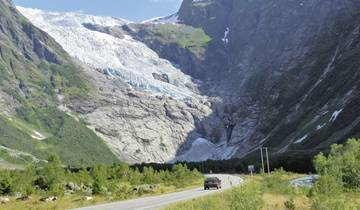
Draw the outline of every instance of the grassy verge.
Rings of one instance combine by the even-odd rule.
[[[338,195],[339,200],[334,199],[332,204],[326,206],[327,199],[318,199],[312,195],[314,191],[310,188],[302,187],[292,187],[288,185],[289,181],[302,175],[297,174],[287,173],[281,170],[273,173],[271,176],[265,175],[259,175],[252,177],[248,177],[244,184],[236,188],[220,193],[186,202],[181,202],[164,208],[164,210],[248,210],[258,210],[262,209],[267,210],[273,210],[316,209],[323,210],[327,209],[342,210],[356,210],[360,208],[360,193],[356,192],[344,192]],[[349,206],[345,205],[340,205],[343,203],[353,203]]]
[[[50,210],[48,209],[57,210],[69,209],[88,206],[107,203],[112,202],[134,199],[144,197],[164,194],[169,193],[182,191],[186,190],[200,187],[203,183],[203,179],[200,179],[187,186],[180,188],[173,186],[161,185],[158,189],[151,192],[141,194],[137,193],[132,194],[125,198],[113,196],[98,195],[93,197],[93,200],[88,201],[84,200],[84,195],[79,194],[73,195],[68,195],[60,197],[58,201],[49,203],[39,201],[42,197],[41,195],[37,195],[31,196],[30,200],[24,201],[16,201],[15,197],[10,197],[10,202],[6,204],[0,206],[0,210]]]

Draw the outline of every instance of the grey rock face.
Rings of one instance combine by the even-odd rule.
[[[108,145],[118,157],[124,161],[131,163],[148,162],[164,162],[171,161],[175,156],[180,146],[188,140],[188,134],[192,132],[195,128],[195,121],[200,120],[211,112],[211,109],[199,100],[195,99],[184,101],[172,99],[168,97],[155,97],[148,93],[134,89],[120,80],[108,77],[100,72],[88,68],[87,74],[92,78],[92,83],[97,87],[99,91],[95,99],[85,104],[82,103],[70,105],[71,109],[79,113],[79,110],[88,110],[87,112],[81,112],[81,118],[101,137],[105,140]],[[93,107],[89,109],[87,107]]]
[[[213,39],[207,49],[204,66],[193,67],[194,71],[189,71],[189,75],[198,75],[195,69],[206,69],[201,74],[207,81],[203,93],[208,95],[221,97],[222,102],[218,103],[213,113],[200,123],[202,125],[199,132],[212,141],[229,142],[233,145],[238,145],[238,156],[243,157],[261,145],[268,145],[276,155],[294,150],[302,151],[307,154],[327,148],[331,143],[342,142],[347,138],[359,136],[358,108],[352,106],[359,101],[358,83],[354,80],[359,77],[357,61],[360,22],[359,15],[360,2],[351,0],[326,1],[322,0],[308,1],[304,0],[292,1],[267,1],[257,0],[253,1],[239,0],[198,1],[184,0],[178,15],[181,22],[197,27],[202,27]]]

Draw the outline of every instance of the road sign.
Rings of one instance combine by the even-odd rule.
[[[249,165],[248,168],[248,170],[251,174],[252,176],[253,172],[255,172],[255,166],[253,165]]]

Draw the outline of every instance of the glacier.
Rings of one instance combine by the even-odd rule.
[[[228,145],[228,143],[223,142],[216,144],[215,144],[208,140],[204,138],[197,138],[192,144],[190,149],[183,154],[178,156],[173,162],[200,162],[208,160],[224,160],[231,159],[236,153],[239,147]]]
[[[71,56],[87,66],[93,71],[111,79],[117,79],[126,83],[137,90],[146,92],[156,96],[167,96],[186,103],[188,101],[197,101],[201,103],[209,98],[198,93],[196,84],[189,75],[184,74],[179,68],[167,60],[160,58],[158,54],[152,50],[146,45],[125,32],[121,30],[122,26],[135,23],[126,20],[109,17],[104,17],[94,16],[76,12],[49,12],[36,9],[17,7],[18,10],[36,26],[46,32],[56,40],[64,49]],[[238,146],[233,146],[226,142],[215,143],[203,138],[194,139],[189,150],[183,152],[179,155],[175,155],[177,147],[166,148],[170,151],[160,152],[157,145],[163,144],[160,137],[155,135],[151,138],[150,131],[146,131],[147,133],[142,139],[150,138],[154,145],[149,146],[145,149],[149,151],[154,150],[153,154],[166,153],[150,160],[157,161],[167,161],[171,160],[175,162],[183,161],[190,162],[198,162],[211,159],[216,160],[230,159],[235,155],[238,150]],[[107,141],[109,145],[117,150],[121,148],[122,154],[125,147],[135,159],[138,158],[131,153],[135,153],[143,146],[139,145],[128,148],[127,144],[121,145],[118,139],[114,138]],[[178,24],[177,14],[161,18],[156,18],[140,24]],[[102,108],[98,108],[97,111],[86,116],[99,127],[100,124],[104,125],[104,121],[98,120],[100,115],[103,115]],[[105,27],[113,28],[119,29],[120,35],[115,35],[102,30]],[[127,131],[122,130],[122,134],[121,139],[131,142],[136,140],[126,136]],[[189,132],[194,129],[193,125],[181,124],[182,128]],[[203,107],[201,112],[209,114],[208,108]],[[121,130],[115,126],[108,125],[106,128],[113,128],[113,130]],[[133,121],[131,124],[139,123],[135,127],[142,123]],[[128,130],[130,136],[134,135]],[[172,112],[178,112],[178,110],[172,110]],[[156,130],[156,134],[162,133]],[[180,113],[185,113],[183,109]],[[104,84],[104,88],[108,87]]]
[[[119,19],[111,17],[103,17],[95,16],[74,12],[49,12],[36,9],[17,7],[18,10],[36,26],[42,29],[55,39],[71,56],[79,60],[91,68],[101,70],[109,76],[123,80],[131,86],[151,93],[155,95],[167,96],[182,100],[201,97],[196,93],[197,85],[192,80],[192,78],[184,73],[167,60],[160,58],[157,53],[152,50],[143,43],[132,38],[131,36],[124,33],[122,37],[116,37],[109,34],[89,29],[84,24],[105,27],[120,27],[132,22],[123,19]],[[153,74],[166,75],[169,79],[169,83],[155,79]]]

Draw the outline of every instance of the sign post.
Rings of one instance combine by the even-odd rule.
[[[251,176],[253,176],[253,174],[255,171],[255,166],[253,165],[249,165],[248,168],[249,173],[250,171]]]

